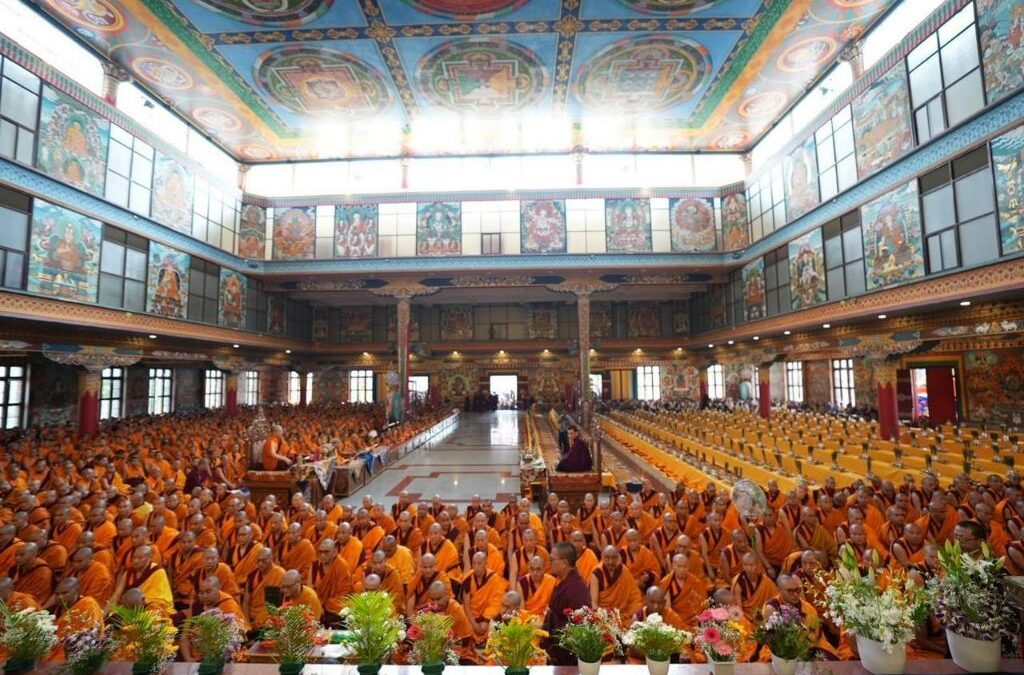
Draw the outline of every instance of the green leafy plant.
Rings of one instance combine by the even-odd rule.
[[[112,609],[111,618],[114,642],[119,652],[136,663],[150,666],[150,673],[159,673],[177,652],[176,631],[172,623],[162,616],[143,607],[133,608],[117,605]]]
[[[500,665],[512,668],[526,668],[531,660],[544,654],[539,645],[540,638],[547,637],[547,632],[541,630],[535,621],[516,615],[505,621],[492,623],[486,646],[486,654]]]
[[[182,626],[184,638],[189,640],[193,647],[199,650],[203,663],[221,663],[230,661],[241,648],[243,640],[241,625],[236,615],[223,613],[216,608],[188,618]]]
[[[112,639],[94,627],[72,633],[64,639],[65,665],[70,675],[91,675],[99,671],[110,658],[113,652],[114,646]]]
[[[659,661],[668,661],[673,654],[678,654],[683,646],[692,643],[692,635],[688,632],[677,629],[665,623],[659,614],[651,614],[643,621],[637,621],[622,635],[622,643],[626,646],[634,649],[652,660]]]
[[[270,649],[277,663],[294,665],[305,664],[316,646],[316,638],[321,626],[310,609],[304,605],[295,604],[282,607],[268,607],[270,618],[268,625],[264,627],[262,634],[263,639],[270,643]]]
[[[558,645],[576,656],[580,660],[587,663],[597,663],[606,655],[618,651],[620,634],[619,625],[619,616],[617,610],[610,611],[599,608],[582,607],[568,613],[568,624],[557,632]]]
[[[0,646],[7,652],[9,660],[26,662],[35,661],[47,655],[57,643],[56,626],[52,615],[46,611],[29,609],[15,611],[0,602]]]
[[[347,642],[358,662],[364,664],[385,663],[394,651],[398,643],[405,638],[404,625],[395,612],[393,602],[390,595],[383,591],[367,591],[349,596],[343,610],[347,625],[351,633]]]
[[[808,660],[813,642],[812,637],[799,610],[787,604],[782,604],[780,609],[765,620],[755,631],[754,637],[757,642],[768,646],[774,656],[788,660]]]
[[[411,619],[407,634],[412,644],[411,661],[418,664],[457,663],[458,657],[454,650],[454,621],[452,617],[446,614],[440,613],[429,604]]]

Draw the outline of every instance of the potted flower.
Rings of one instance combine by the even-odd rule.
[[[575,610],[566,609],[568,624],[557,633],[558,645],[577,657],[579,670],[582,675],[594,675],[598,673],[602,659],[608,654],[619,651],[619,615],[617,610],[609,611],[599,608],[582,607]]]
[[[95,628],[90,628],[72,633],[64,639],[65,659],[65,665],[70,675],[92,675],[100,670],[113,654],[114,644],[111,638]]]
[[[8,655],[3,672],[10,674],[25,673],[33,670],[37,661],[47,655],[57,643],[56,626],[52,615],[46,611],[29,609],[15,611],[0,602],[0,646]]]
[[[991,559],[987,546],[983,545],[983,558],[976,559],[962,552],[959,542],[948,542],[939,553],[939,562],[944,572],[928,582],[935,595],[935,614],[946,628],[947,640],[953,660],[958,666],[972,672],[992,672],[998,670],[1001,653],[1005,650],[1009,653],[1015,652],[1015,644],[1019,630],[1018,614],[1004,585],[1003,558]]]
[[[271,651],[282,675],[299,675],[316,646],[317,635],[320,628],[319,622],[307,606],[295,604],[279,608],[273,607],[269,608],[270,620],[262,632],[263,639],[271,645]]]
[[[379,672],[382,664],[388,661],[400,641],[405,639],[404,624],[395,612],[393,602],[390,595],[383,591],[368,591],[352,595],[347,600],[343,611],[346,617],[346,623],[350,633],[348,644],[357,662],[359,675],[373,675]]]
[[[133,608],[117,605],[112,609],[111,622],[117,660],[133,660],[132,675],[157,675],[177,653],[176,630],[169,620],[154,612],[145,608]]]
[[[671,657],[679,653],[683,646],[690,644],[692,637],[688,632],[677,629],[665,623],[659,614],[651,614],[643,621],[635,621],[622,636],[623,644],[636,650],[645,656],[649,673],[653,675],[666,675]]]
[[[754,638],[759,644],[767,645],[771,651],[772,667],[777,675],[793,675],[799,662],[809,660],[810,652],[813,642],[799,610],[789,605],[783,604],[780,609],[765,620],[755,631]]]
[[[742,648],[747,633],[740,621],[743,615],[739,607],[715,607],[704,611],[698,615],[698,629],[694,639],[698,647],[703,651],[712,667],[712,672],[718,675],[730,675],[734,672],[737,656]]]
[[[516,614],[506,620],[492,622],[486,645],[485,654],[497,664],[504,667],[506,675],[526,675],[529,671],[529,665],[536,657],[545,656],[539,645],[540,639],[547,637],[547,633],[541,630],[536,620]]]
[[[902,673],[905,668],[907,644],[913,639],[916,627],[926,618],[930,610],[930,597],[928,592],[901,574],[895,574],[885,589],[881,590],[876,581],[873,568],[864,575],[860,572],[856,558],[850,549],[844,547],[838,569],[826,576],[825,600],[829,617],[846,632],[854,635],[863,667],[871,673]]]
[[[454,650],[454,619],[450,616],[436,611],[429,605],[410,619],[407,635],[412,644],[410,662],[421,664],[421,669],[424,675],[437,675],[443,671],[446,664],[458,664],[458,657]]]
[[[182,624],[182,639],[188,643],[192,650],[197,651],[200,658],[199,675],[218,675],[222,673],[226,662],[230,661],[241,648],[243,641],[243,632],[240,622],[234,614],[222,612],[218,609],[211,609],[189,618]]]

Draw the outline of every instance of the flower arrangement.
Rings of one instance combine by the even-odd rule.
[[[617,610],[610,611],[599,608],[582,607],[574,610],[567,608],[566,613],[569,623],[557,633],[558,645],[575,656],[581,661],[587,663],[596,663],[601,661],[605,655],[620,652],[620,618]]]
[[[433,604],[427,604],[420,612],[410,619],[407,636],[412,643],[410,662],[424,665],[439,664],[458,664],[458,657],[454,650],[454,620],[451,616],[439,612]]]
[[[113,640],[95,628],[90,628],[75,632],[67,636],[64,641],[65,656],[65,664],[70,675],[91,675],[99,671],[110,658],[114,650]]]
[[[487,656],[498,664],[506,667],[506,672],[512,671],[525,672],[532,660],[545,654],[539,645],[540,639],[548,636],[546,632],[540,629],[537,620],[515,614],[504,621],[492,622],[485,649]]]
[[[276,661],[281,664],[295,666],[304,665],[315,648],[320,625],[310,609],[304,605],[289,605],[282,607],[268,607],[270,617],[268,625],[264,627],[262,637],[271,645],[271,649]]]
[[[812,636],[804,624],[804,620],[799,610],[789,605],[782,605],[779,610],[767,618],[755,631],[754,638],[758,643],[767,645],[775,657],[788,660],[808,660],[813,646]]]
[[[841,555],[840,566],[833,572],[826,576],[825,599],[828,616],[839,626],[849,633],[881,643],[889,654],[907,644],[914,636],[916,627],[927,617],[931,607],[930,593],[902,574],[896,573],[883,591],[877,583],[872,568],[863,575],[859,569],[857,561],[851,550],[844,548]]]
[[[352,595],[347,600],[343,610],[348,628],[351,634],[347,642],[358,663],[364,665],[374,664],[378,666],[387,661],[396,648],[399,642],[405,639],[404,624],[395,612],[393,602],[390,595],[383,591],[367,591]]]
[[[954,632],[972,639],[986,641],[1003,640],[1004,652],[1014,652],[1019,633],[1019,623],[1018,614],[1002,581],[1004,574],[1002,558],[992,559],[987,546],[983,544],[983,557],[977,560],[962,551],[959,542],[948,542],[939,552],[939,561],[944,573],[930,580],[929,585],[935,596],[935,614],[944,626]]]
[[[232,660],[234,656],[241,648],[244,637],[240,622],[234,614],[222,612],[218,609],[211,609],[189,618],[184,622],[182,635],[200,654],[202,662],[206,664],[222,664]]]
[[[113,629],[113,639],[119,659],[135,661],[136,667],[132,672],[160,673],[177,652],[176,637],[176,630],[170,621],[158,614],[145,608],[131,608],[118,605],[113,608],[111,615],[111,625]]]
[[[732,662],[736,660],[748,633],[740,621],[743,615],[741,610],[737,607],[715,607],[703,611],[697,618],[699,625],[694,640],[696,644],[705,654],[710,662]]]
[[[635,621],[622,636],[621,640],[624,645],[634,649],[652,660],[666,662],[674,655],[679,653],[682,647],[691,643],[692,635],[685,631],[677,629],[665,623],[659,614],[651,614],[643,621]]]
[[[57,643],[56,626],[52,615],[46,611],[29,609],[15,611],[0,602],[0,646],[8,655],[6,671],[31,670],[35,661],[47,655]]]

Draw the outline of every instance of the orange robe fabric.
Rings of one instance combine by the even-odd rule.
[[[915,521],[916,525],[920,528],[926,541],[942,546],[947,541],[952,538],[954,529],[958,521],[958,517],[955,510],[951,507],[947,507],[945,520],[941,524],[929,515],[924,516]]]
[[[508,582],[498,574],[491,572],[486,572],[482,580],[475,575],[472,571],[467,577],[464,583],[464,594],[470,599],[468,604],[474,618],[478,620],[482,619],[493,620],[501,613],[502,603],[502,597],[508,588]]]
[[[755,581],[751,581],[745,573],[741,572],[734,577],[731,586],[734,598],[738,602],[747,620],[756,625],[762,620],[762,610],[767,602],[778,595],[778,590],[774,582],[764,574],[759,574]]]
[[[79,582],[79,591],[82,596],[91,597],[101,606],[105,606],[114,591],[114,580],[109,570],[102,564],[93,560],[89,568],[75,575]]]
[[[313,587],[316,591],[326,612],[337,615],[341,610],[345,599],[352,591],[353,585],[351,572],[347,563],[340,556],[336,556],[334,560],[326,566],[322,566],[319,561],[314,563],[311,570],[311,579]]]
[[[587,548],[577,557],[576,567],[579,574],[584,580],[588,579],[600,563],[592,549]]]
[[[46,562],[37,558],[27,571],[18,567],[12,568],[10,576],[13,582],[15,591],[27,594],[35,599],[37,603],[42,604],[46,602],[53,590],[54,584],[54,575],[52,570]]]
[[[621,617],[630,617],[643,605],[642,598],[635,580],[625,567],[621,565],[616,575],[611,574],[601,565],[592,573],[592,578],[596,578],[598,585],[598,606],[605,609],[618,609]]]
[[[303,605],[310,609],[313,615],[319,619],[323,616],[323,609],[317,594],[314,589],[304,585],[298,595],[293,599],[285,601],[282,605]]]
[[[635,580],[640,580],[645,574],[649,574],[651,580],[656,580],[661,571],[661,567],[656,557],[650,549],[645,546],[641,545],[635,553],[630,551],[628,547],[623,548],[621,551],[624,566],[628,569]]]
[[[770,563],[777,568],[781,566],[787,555],[796,548],[796,543],[792,534],[782,525],[777,524],[772,532],[763,525],[756,526],[763,548],[763,553]]]
[[[236,581],[239,587],[244,587],[249,576],[256,570],[258,562],[257,559],[259,552],[263,549],[263,545],[257,542],[252,542],[246,551],[242,551],[235,547],[231,547],[227,552],[226,558],[226,563],[233,572]]]
[[[658,585],[666,593],[669,604],[679,617],[686,629],[691,631],[695,630],[697,624],[696,617],[705,607],[709,588],[704,579],[690,573],[682,582],[673,574],[669,574],[661,579]]]
[[[56,662],[64,662],[65,656],[63,641],[71,635],[77,632],[90,629],[95,629],[102,632],[104,627],[104,617],[102,607],[93,597],[83,596],[70,607],[59,615],[56,622],[56,631],[58,642],[47,661]]]
[[[266,605],[265,593],[268,588],[280,588],[286,571],[280,565],[273,565],[265,574],[258,569],[248,577],[246,590],[248,599],[248,617],[252,625],[256,627],[263,627],[271,618]]]
[[[522,606],[524,610],[535,616],[544,617],[554,589],[557,584],[557,579],[549,574],[545,574],[539,583],[534,581],[529,574],[519,578],[519,585],[522,590]]]
[[[287,542],[283,542],[280,552],[279,561],[282,566],[287,570],[297,570],[301,575],[306,576],[317,557],[317,552],[310,541],[301,537],[298,541],[293,544]]]

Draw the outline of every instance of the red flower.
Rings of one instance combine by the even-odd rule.
[[[563,610],[564,616],[568,617],[572,615],[573,611],[572,609],[567,607]]]
[[[422,638],[423,634],[421,628],[415,624],[410,624],[406,632],[407,638],[410,640],[417,640]]]

